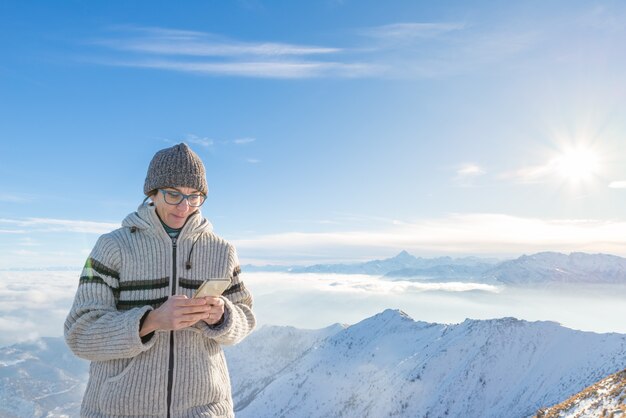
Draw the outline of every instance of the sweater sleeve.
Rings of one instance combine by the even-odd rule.
[[[224,302],[224,315],[223,319],[219,325],[208,325],[205,321],[200,321],[195,325],[203,331],[204,335],[215,340],[220,344],[229,345],[236,344],[242,340],[253,330],[256,325],[256,319],[252,310],[253,299],[251,294],[244,284],[240,277],[241,272],[237,255],[235,249],[231,245],[229,255],[229,270],[231,274],[232,281],[230,287],[225,291],[221,297]]]
[[[146,306],[122,312],[117,310],[116,303],[119,297],[119,275],[121,260],[119,248],[108,234],[99,238],[82,271],[73,305],[65,321],[64,332],[66,343],[77,356],[92,361],[101,361],[122,358],[131,358],[148,349],[155,343],[155,337],[144,344],[139,335],[140,320],[152,307]]]

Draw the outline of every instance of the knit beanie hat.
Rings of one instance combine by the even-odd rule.
[[[153,190],[166,187],[187,187],[195,189],[206,195],[208,192],[205,169],[200,157],[184,143],[179,144],[159,151],[155,154],[150,163],[144,185],[144,194],[149,195]]]

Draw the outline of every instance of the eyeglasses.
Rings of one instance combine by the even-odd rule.
[[[163,196],[166,203],[172,205],[177,205],[181,203],[187,198],[188,205],[192,207],[197,207],[201,206],[204,202],[206,197],[202,194],[195,194],[187,195],[177,191],[174,191],[159,189]]]

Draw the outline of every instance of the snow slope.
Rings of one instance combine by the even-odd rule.
[[[79,417],[80,404],[87,380],[89,363],[74,356],[65,343],[62,337],[43,338],[33,342],[16,344],[0,348],[0,418]],[[274,378],[277,372],[327,337],[343,330],[345,327],[337,324],[326,328],[317,330],[302,330],[291,327],[265,326],[257,330],[239,345],[224,347],[230,370],[236,408],[243,406]]]
[[[469,320],[457,325],[432,324],[414,321],[400,311],[386,310],[328,338],[286,368],[238,414],[238,418],[255,417],[335,417],[376,418],[392,416],[413,417],[527,417],[543,406],[556,403],[602,377],[621,369],[626,362],[626,335],[589,333],[571,330],[550,322],[529,322],[508,318],[481,321]]]
[[[0,348],[0,417],[7,418],[18,417],[22,418],[74,416],[78,416],[81,398],[86,385],[88,370],[88,363],[74,356],[68,348],[62,338],[42,338],[34,342],[17,344],[7,347]]]
[[[568,329],[551,322],[528,322],[510,318],[487,320],[467,320],[459,324],[447,325],[415,321],[400,311],[387,310],[347,328],[339,324],[319,330],[302,330],[290,327],[264,326],[238,345],[226,348],[238,418],[255,417],[339,417],[378,418],[390,416],[407,417],[528,417],[544,406],[558,403],[604,377],[623,369],[626,359],[626,335],[589,333]],[[33,343],[17,344],[0,349],[0,417],[77,417],[81,398],[87,378],[88,363],[73,356],[61,338],[44,338]]]
[[[224,347],[225,353],[228,363],[233,391],[233,398],[236,410],[242,409],[287,366],[326,338],[343,330],[344,326],[337,324],[318,330],[304,330],[286,326],[264,326],[252,333],[239,345]]]
[[[605,417],[611,417],[626,416],[626,369],[625,369],[606,378],[592,385],[561,403],[552,407],[543,409],[537,413],[536,418],[553,418],[562,417],[566,418]]]

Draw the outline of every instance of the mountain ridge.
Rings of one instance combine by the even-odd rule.
[[[500,261],[493,259],[473,257],[452,258],[447,256],[432,258],[415,257],[405,250],[393,257],[359,263],[317,264],[309,266],[261,266],[245,265],[243,270],[253,272],[272,271],[296,273],[345,274],[356,274],[377,275],[389,280],[440,281],[466,281],[494,284],[514,285],[573,284],[591,283],[600,284],[626,284],[626,259],[615,255],[599,253],[593,254],[578,252],[567,254],[555,252],[542,252],[521,256],[515,259]]]
[[[532,415],[541,405],[553,403],[581,389],[584,385],[615,371],[626,359],[626,334],[599,334],[570,330],[550,321],[530,322],[509,317],[490,320],[467,320],[459,324],[433,324],[414,320],[399,310],[385,310],[325,339],[286,368],[244,408],[238,412],[238,417],[252,417],[259,410],[267,411],[268,416],[298,416],[317,417],[334,416],[357,417],[406,416],[450,416],[519,417]]]

